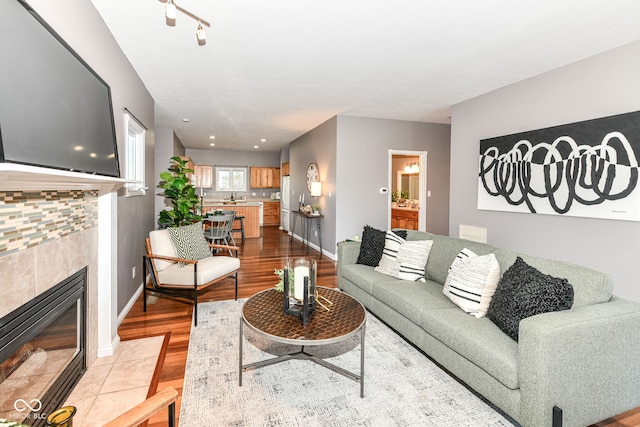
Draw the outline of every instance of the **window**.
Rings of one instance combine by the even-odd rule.
[[[125,178],[128,182],[125,185],[127,196],[145,195],[147,188],[145,185],[145,134],[146,130],[128,111],[125,115],[126,141],[126,155],[125,159],[126,165],[126,174]]]
[[[237,166],[216,166],[215,170],[216,186],[216,191],[247,191],[247,167]]]

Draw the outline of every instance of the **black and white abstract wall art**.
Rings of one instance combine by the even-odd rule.
[[[530,213],[640,221],[640,185],[638,180],[640,152],[640,111],[481,140],[480,146],[478,190],[478,209]]]

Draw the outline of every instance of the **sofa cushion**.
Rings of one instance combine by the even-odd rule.
[[[477,319],[467,314],[453,305],[454,308],[439,310],[424,310],[419,325],[426,331],[444,344],[488,373],[498,381],[510,389],[515,390],[519,388],[518,371],[518,343],[511,339],[486,317]]]
[[[483,317],[486,313],[499,281],[500,277],[500,267],[493,253],[479,256],[465,247],[458,255],[452,264],[443,289],[443,293],[464,311],[478,318]]]
[[[441,285],[431,281],[423,282],[415,282],[389,278],[383,281],[378,281],[372,284],[373,296],[388,306],[400,313],[414,323],[419,324],[423,317],[423,312],[455,307],[450,300],[443,295]]]
[[[574,298],[573,307],[578,307],[610,301],[613,295],[613,280],[611,276],[596,270],[586,267],[562,261],[543,258],[519,253],[503,249],[496,249],[494,252],[503,272],[507,270],[515,261],[518,255],[528,264],[546,274],[558,277],[566,278],[573,287],[574,291]]]
[[[519,324],[522,319],[541,313],[570,309],[573,302],[573,288],[567,279],[554,277],[543,273],[527,264],[522,258],[517,257],[516,261],[503,275],[487,312],[487,317],[514,340],[518,341]]]
[[[386,232],[372,227],[366,224],[363,229],[362,240],[360,246],[360,251],[356,263],[375,267],[378,265],[382,255],[385,243]],[[400,230],[395,233],[403,238],[406,237],[406,231]]]
[[[170,237],[175,249],[176,254],[180,258],[192,260],[199,260],[211,256],[211,249],[204,235],[202,223],[198,222],[189,225],[177,227],[171,227],[167,228]],[[187,264],[180,262],[177,264],[182,267]]]
[[[231,273],[240,268],[240,261],[238,258],[226,256],[211,256],[198,261],[197,276],[197,282],[198,286],[205,284],[217,278]],[[158,272],[158,279],[162,285],[171,285],[181,287],[193,287],[194,283],[194,264],[188,264],[183,267],[179,267],[177,263],[170,267]]]
[[[343,277],[353,283],[353,284],[369,294],[373,293],[372,287],[373,283],[380,281],[389,280],[389,276],[375,271],[373,267],[360,264],[350,264],[341,266],[341,273]]]

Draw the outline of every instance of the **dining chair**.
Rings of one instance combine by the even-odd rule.
[[[205,237],[213,243],[221,243],[225,245],[229,245],[229,240],[233,241],[231,235],[231,231],[235,216],[235,211],[226,211],[231,213],[224,213],[217,215],[210,215],[205,218],[209,225],[209,227],[204,232]]]

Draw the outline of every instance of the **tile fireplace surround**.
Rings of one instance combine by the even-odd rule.
[[[87,265],[87,326],[86,345],[87,367],[91,366],[98,356],[111,356],[118,346],[115,275],[115,238],[117,191],[124,181],[116,178],[101,177],[20,165],[0,164],[0,274],[2,278],[0,289],[0,317],[4,316]]]
[[[4,302],[0,307],[0,317],[4,316],[57,284],[87,265],[87,349],[88,361],[93,362],[97,355],[97,241],[97,191],[72,190],[68,191],[0,191],[0,272],[4,283],[0,290],[0,299]]]

